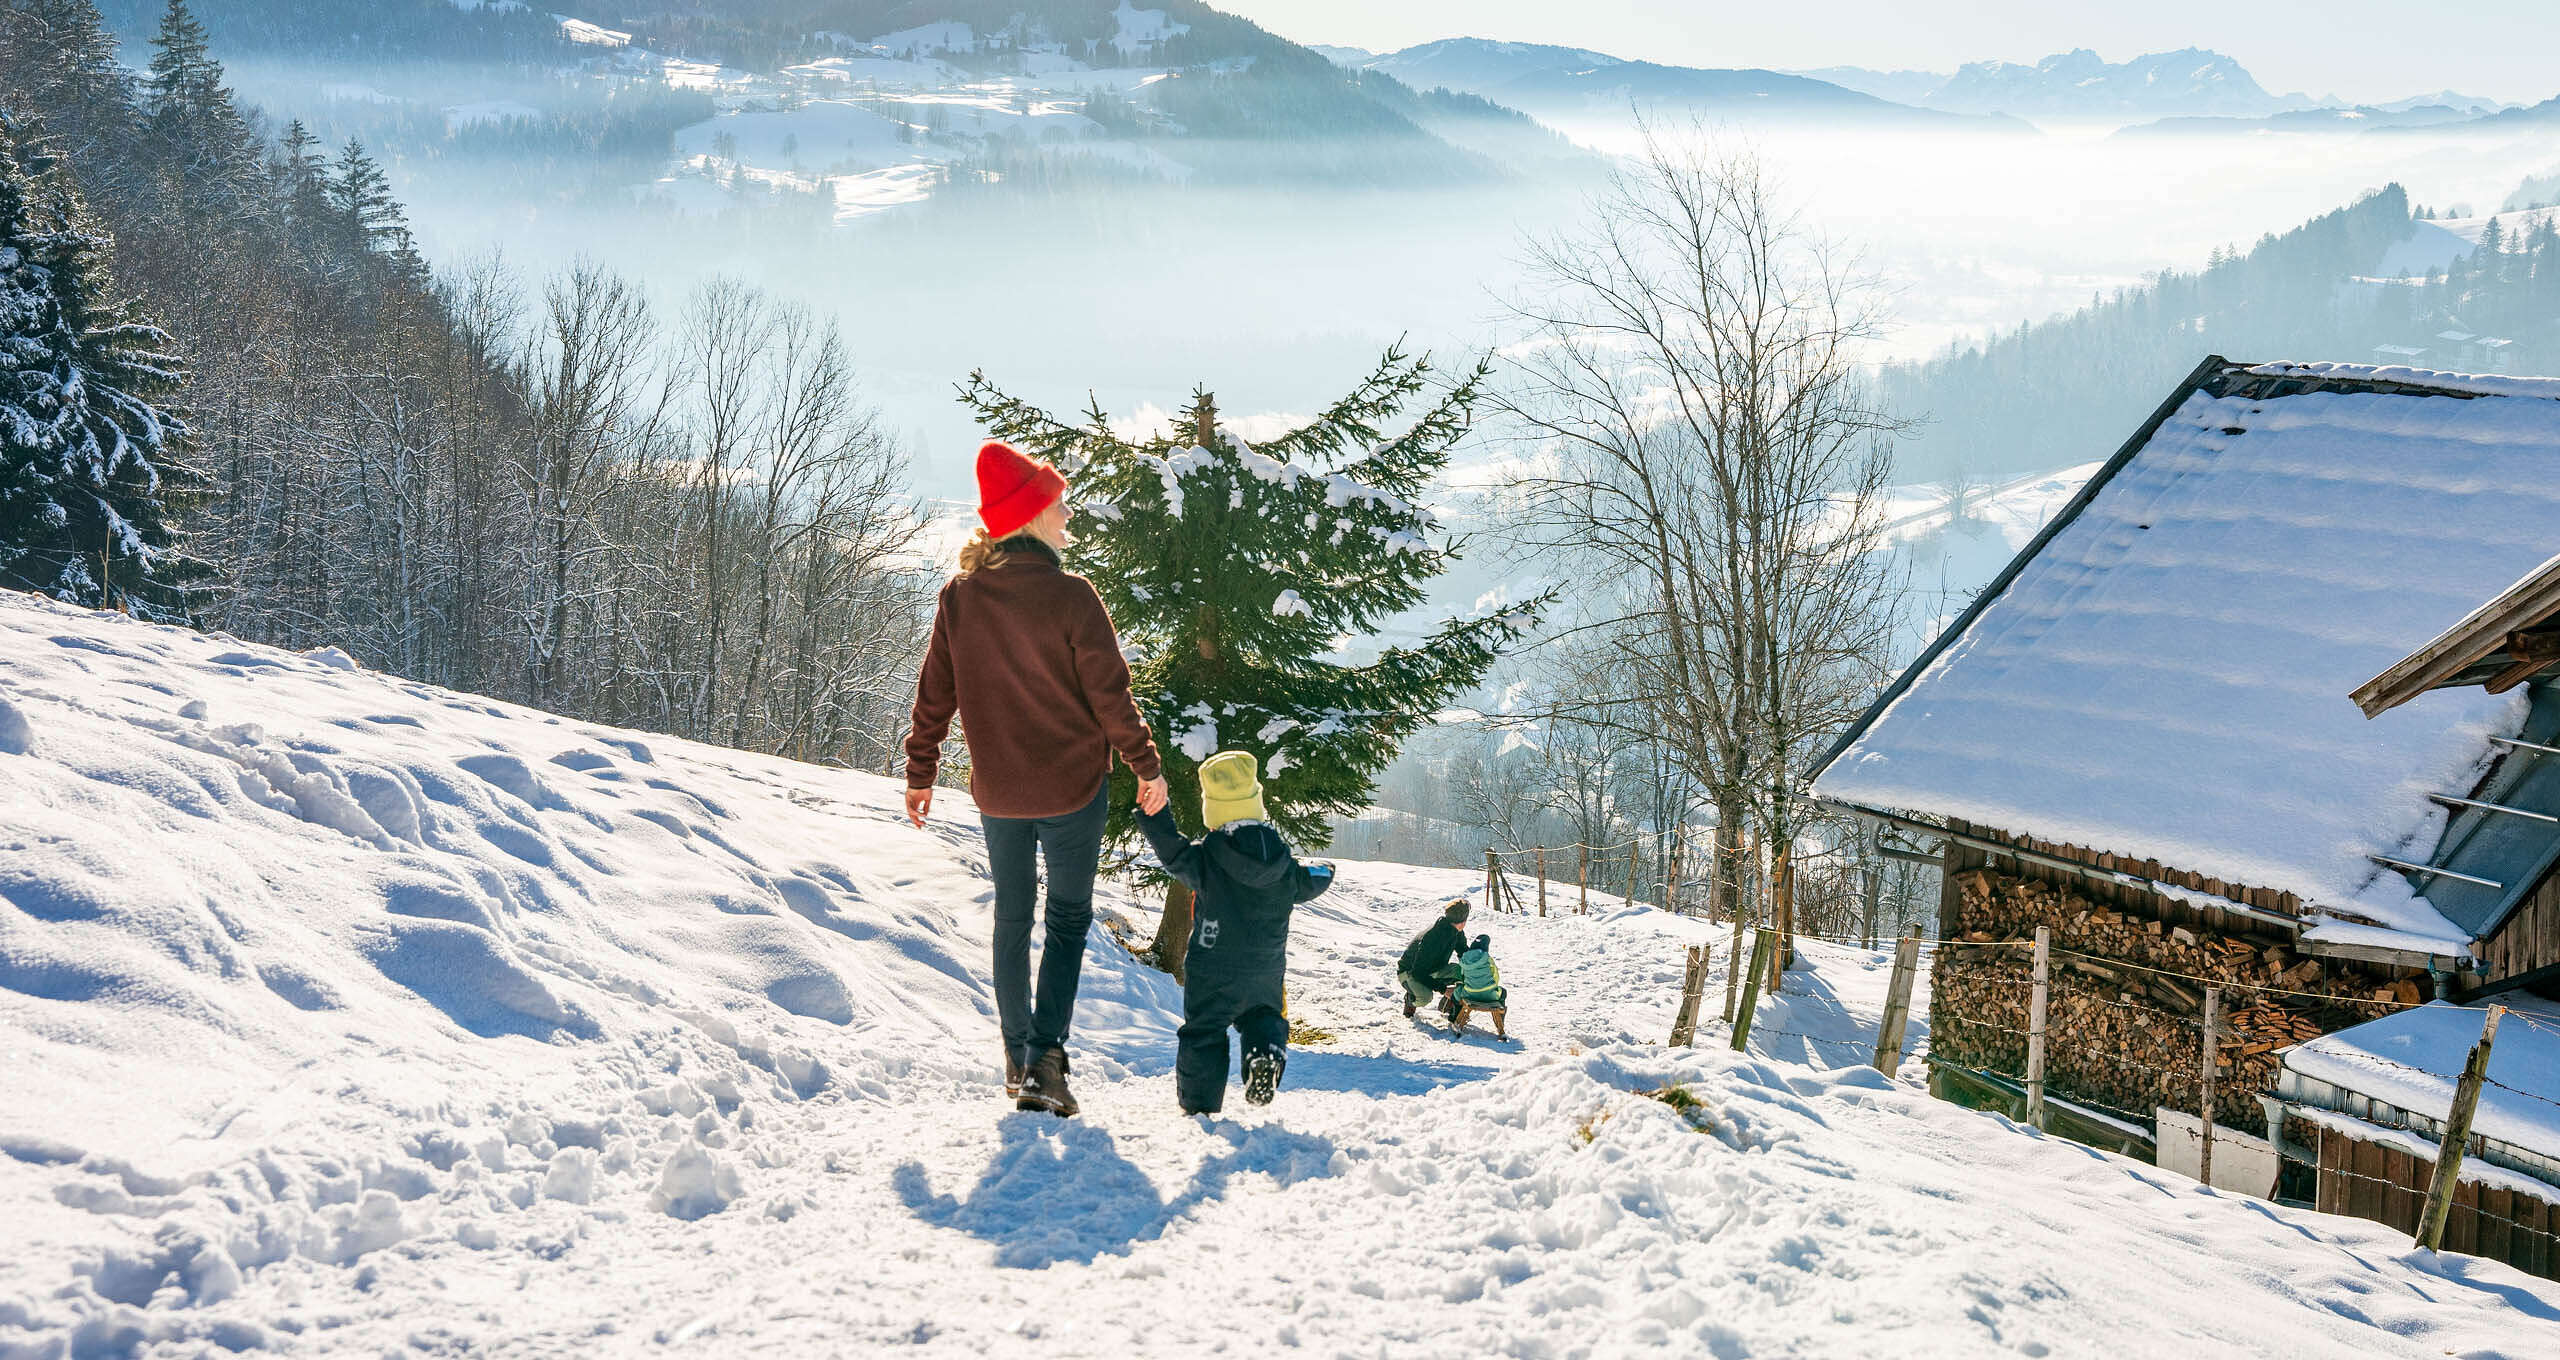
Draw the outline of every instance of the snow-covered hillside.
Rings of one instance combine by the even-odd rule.
[[[1174,1111],[1168,1070],[1178,991],[1098,935],[1074,1035],[1083,1119],[1014,1114],[998,1095],[981,844],[960,797],[923,833],[900,824],[892,782],[571,722],[346,666],[4,595],[0,623],[0,1357],[197,1354],[264,1347],[295,1354],[868,1354],[895,1344],[960,1355],[1421,1354],[2190,1354],[2519,1355],[2560,1350],[2560,1290],[2497,1265],[2420,1255],[2383,1227],[2222,1198],[2167,1174],[1946,1105],[1862,1067],[1886,973],[1879,957],[1811,942],[1743,1057],[1719,1046],[1664,1052],[1682,945],[1723,933],[1598,897],[1592,916],[1480,918],[1515,994],[1509,1045],[1398,1016],[1388,981],[1397,949],[1470,874],[1358,863],[1301,916],[1292,955],[1292,1017],[1329,1035],[1297,1049],[1279,1105],[1190,1120]],[[1686,1115],[1641,1094],[1677,1083],[1698,1101]]]
[[[2552,216],[2551,209],[2512,211],[2478,217],[2424,219],[2413,222],[2411,236],[2389,247],[2371,277],[2387,280],[2407,275],[2420,277],[2437,272],[2477,251],[2493,220],[2504,237],[2510,241],[2523,239],[2539,222]]]
[[[1988,584],[2096,472],[2100,464],[2092,462],[2050,472],[2030,474],[1988,486],[1951,487],[1941,484],[1919,484],[1889,488],[1885,499],[1883,537],[1893,546],[1922,605],[1911,622],[1925,642],[1978,591]]]

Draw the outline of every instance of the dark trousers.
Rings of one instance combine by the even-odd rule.
[[[1178,1102],[1186,1112],[1215,1113],[1221,1110],[1232,1064],[1228,1029],[1232,1024],[1246,1052],[1267,1048],[1285,1061],[1289,1026],[1279,1008],[1257,1004],[1239,1013],[1223,1005],[1195,1005],[1186,997],[1186,1020],[1178,1032],[1176,1082]]]
[[[1069,1031],[1092,914],[1091,901],[1107,807],[1107,780],[1085,807],[1060,817],[1016,819],[981,815],[996,895],[993,970],[999,1021],[1007,1051],[1027,1066],[1046,1048],[1064,1046]],[[1040,861],[1045,861],[1047,878],[1043,944],[1035,1001],[1030,977],[1029,950]]]
[[[1399,980],[1409,1001],[1417,1007],[1430,1003],[1438,992],[1461,981],[1463,975],[1453,966],[1435,972],[1427,978],[1419,978],[1408,972],[1399,972]]]

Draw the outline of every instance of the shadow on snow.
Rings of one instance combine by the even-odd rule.
[[[1095,1125],[1036,1115],[1002,1121],[999,1149],[965,1200],[933,1192],[921,1165],[910,1160],[892,1172],[893,1189],[920,1220],[995,1243],[997,1266],[1033,1270],[1061,1262],[1089,1263],[1103,1254],[1124,1254],[1136,1243],[1154,1240],[1197,1207],[1221,1198],[1230,1179],[1241,1173],[1264,1173],[1283,1186],[1333,1173],[1336,1148],[1330,1140],[1272,1126],[1210,1125],[1233,1146],[1203,1163],[1182,1193],[1164,1199],[1144,1172],[1120,1154],[1111,1133]]]

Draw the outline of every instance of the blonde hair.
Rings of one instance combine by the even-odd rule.
[[[965,578],[982,569],[1003,567],[1012,555],[1002,550],[1000,541],[991,540],[984,528],[975,530],[961,548],[958,561],[958,575]]]
[[[1062,529],[1054,536],[1041,532],[1041,524],[1060,502],[1052,502],[1029,524],[1002,539],[992,539],[984,528],[975,529],[960,550],[957,576],[966,577],[982,569],[1002,568],[1014,555],[1003,550],[1003,544],[1015,538],[1028,537],[1047,544],[1054,551],[1062,552],[1074,539]]]

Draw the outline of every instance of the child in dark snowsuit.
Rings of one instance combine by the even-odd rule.
[[[1194,891],[1194,919],[1185,962],[1184,1009],[1176,1066],[1177,1097],[1185,1114],[1212,1114],[1220,1111],[1230,1068],[1228,1027],[1236,1028],[1243,1044],[1246,1100],[1257,1105],[1271,1102],[1284,1069],[1288,1028],[1284,1012],[1285,954],[1290,915],[1295,905],[1321,894],[1333,880],[1330,865],[1300,865],[1279,833],[1267,823],[1255,758],[1247,752],[1222,752],[1200,765],[1205,835],[1197,842],[1181,835],[1169,809],[1138,817],[1138,824],[1166,871]]]

